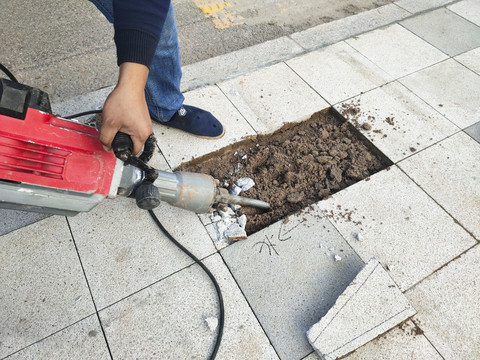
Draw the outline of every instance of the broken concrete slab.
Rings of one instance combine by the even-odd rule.
[[[323,360],[336,359],[349,353],[414,315],[416,312],[403,294],[377,260],[373,257],[359,273],[337,300],[335,304],[322,319],[307,332],[308,340]]]

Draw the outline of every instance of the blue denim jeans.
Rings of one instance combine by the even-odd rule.
[[[177,29],[174,17],[174,12],[172,4],[171,4],[160,38],[149,73],[145,90],[145,94],[148,107],[152,119],[159,121],[168,121],[183,104],[184,97],[180,90],[180,83],[182,74]],[[113,9],[112,0],[90,0],[104,15],[109,22],[113,23]]]

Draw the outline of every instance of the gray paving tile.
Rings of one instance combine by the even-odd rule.
[[[432,8],[439,7],[453,2],[453,0],[424,0],[420,1],[416,0],[400,0],[393,3],[408,11],[412,13],[416,13],[431,9]]]
[[[342,359],[357,360],[373,359],[382,360],[401,359],[424,360],[426,359],[437,360],[443,359],[423,334],[419,333],[419,329],[412,321],[408,321],[403,324],[391,330],[385,334],[370,342],[356,350]],[[317,360],[321,358],[315,352],[303,360]]]
[[[288,217],[288,221],[280,221],[250,236],[247,240],[239,242],[221,250],[221,254],[280,357],[287,359],[300,359],[313,351],[307,340],[306,331],[324,315],[362,267],[363,263],[326,218],[321,216],[317,208],[311,209]],[[340,257],[339,261],[335,261],[335,254]]]
[[[447,9],[442,8],[402,21],[400,24],[445,53],[451,56],[454,56],[480,46],[480,28]]]
[[[474,0],[465,0],[456,3],[452,5],[448,6],[448,9],[454,12],[475,24],[480,26],[480,5],[478,1]]]
[[[399,163],[398,166],[403,170],[425,191],[439,204],[480,241],[480,176],[480,145],[465,133],[461,132]]]
[[[0,302],[2,306],[0,310],[0,357],[7,356],[68,326],[92,314],[95,310],[65,218],[58,216],[53,216],[0,237]]]
[[[454,60],[450,59],[446,61],[423,70],[402,79],[399,81],[403,84],[440,113],[462,129],[467,127],[477,122],[480,115],[480,98],[478,95],[480,92],[480,76],[469,70]]]
[[[339,102],[384,84],[391,80],[391,77],[343,41],[336,44],[294,59],[287,61],[287,65],[331,104],[335,104]]]
[[[480,75],[480,47],[462,54],[455,57],[456,60],[471,70],[475,72]]]
[[[464,131],[479,143],[480,143],[480,122],[477,123],[465,129]]]
[[[215,334],[207,325],[205,319],[218,316],[218,306],[214,287],[198,265],[183,270],[100,312],[109,344],[114,358],[170,359],[205,358],[211,352]],[[205,265],[210,269],[216,278],[222,291],[225,307],[225,325],[223,337],[217,359],[279,359],[266,336],[220,256],[216,254],[204,260]]]
[[[44,214],[14,210],[4,209],[0,209],[0,236],[33,223],[43,219],[50,215]]]
[[[307,119],[314,113],[328,107],[328,103],[322,98],[283,62],[224,82],[218,85],[238,110],[258,133],[268,133],[276,130],[286,123],[301,121]]]
[[[102,333],[98,319],[96,315],[93,315],[56,333],[49,337],[22,350],[9,357],[8,360],[59,360],[70,359],[74,360],[91,359],[110,359],[108,348]]]
[[[443,60],[448,56],[399,25],[397,24],[385,28],[378,29],[351,39],[347,40],[347,43],[356,49],[378,66],[395,78],[401,77],[419,70]]]
[[[364,261],[368,261],[371,257],[375,257],[389,270],[389,274],[403,291],[409,288],[429,275],[434,271],[476,243],[474,239],[462,228],[438,205],[397,167],[393,166],[388,170],[382,171],[333,195],[330,199],[317,203],[325,211],[338,230]],[[360,242],[354,234],[360,234],[363,238]]]
[[[181,87],[183,92],[189,90],[202,86],[216,83],[257,69],[267,65],[289,59],[299,54],[304,51],[296,42],[286,36],[249,47],[227,54],[214,57],[209,59],[185,66],[182,69],[183,74]]]
[[[480,275],[480,268],[478,264],[480,257],[480,246],[477,246],[450,263],[406,293],[408,299],[419,312],[414,319],[431,343],[437,349],[444,359],[469,359],[476,358],[480,352],[480,339],[477,334],[480,326],[480,313],[478,303],[480,292],[480,283],[478,279]]]
[[[230,144],[249,136],[255,135],[255,132],[239,112],[231,103],[218,87],[214,86],[210,86],[185,93],[185,103],[191,105],[199,107],[209,111],[221,121],[225,129],[225,135],[220,139],[215,140],[199,138],[178,130],[159,125],[161,129],[155,131],[159,146],[170,166],[174,168],[185,162],[195,158],[217,150]]]
[[[407,157],[457,132],[459,128],[437,112],[414,94],[398,82],[393,82],[340,104],[335,107],[339,112],[343,113],[347,120],[354,124],[376,147],[390,159],[395,162]],[[357,114],[350,113],[347,108],[360,109]],[[362,127],[364,123],[370,124],[371,130],[366,130]]]
[[[172,244],[159,230],[146,211],[137,208],[134,199],[126,198],[117,198],[113,200],[106,200],[90,212],[78,215],[68,220],[81,257],[97,308],[103,308],[189,265],[193,262]],[[198,257],[202,258],[214,252],[215,249],[210,238],[197,216],[193,213],[162,203],[155,211],[159,219],[171,234]]]
[[[337,299],[335,304],[321,320],[310,328],[307,334],[310,342],[322,359],[335,359],[343,357],[404,321],[415,314],[416,312],[397,286],[376,259],[372,258],[357,275],[353,281]]]
[[[393,4],[388,4],[377,8],[327,23],[290,35],[290,37],[307,50],[314,50],[320,48],[373,29],[393,23],[406,17],[410,14],[406,11]]]

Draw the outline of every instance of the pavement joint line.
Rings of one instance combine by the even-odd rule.
[[[105,306],[98,310],[98,314],[99,313],[133,296],[148,288],[153,286],[167,279],[176,274],[193,266],[199,266],[191,259],[192,263],[171,273],[171,274],[165,276],[139,289],[134,291],[123,297]],[[219,253],[217,250],[215,252],[204,257],[198,260],[202,262],[212,256]],[[213,292],[216,289],[212,288]],[[204,275],[208,278],[206,274]],[[186,256],[190,259],[186,254]]]
[[[240,285],[231,270],[224,258],[221,251],[218,251],[218,255],[219,254],[221,259],[235,283],[240,292],[248,306],[248,307],[255,318],[260,327],[268,340],[272,348],[280,360],[281,358],[276,348],[273,344],[269,336],[260,320],[255,312],[248,299]]]
[[[445,360],[446,360],[441,354],[440,352],[435,346],[429,338],[425,333],[424,331],[422,335],[424,337],[436,352],[438,355],[440,357]],[[414,317],[413,316],[410,320],[416,327],[423,331],[422,329],[417,322],[416,322]]]
[[[98,320],[102,333],[110,358],[113,359],[113,357],[109,343],[102,323],[96,303],[93,295],[89,281],[84,268],[83,264],[72,229],[69,222],[68,217],[65,217],[66,222],[73,241],[78,258],[86,284],[87,284],[91,299],[95,309],[95,314]]]
[[[438,268],[436,269],[431,273],[422,279],[418,281],[403,291],[403,294],[405,294],[409,291],[414,289],[415,287],[431,277],[440,271],[445,267],[457,260],[468,252],[472,250],[476,247],[480,246],[480,243],[476,243],[478,244],[473,244],[473,245],[456,256],[444,264],[443,264]]]
[[[0,358],[0,360],[5,360],[14,355],[24,350],[53,336],[77,324],[93,316],[95,316],[95,312],[92,313],[82,318],[46,336],[36,341],[35,341],[30,344],[19,349],[14,351],[14,352],[9,354],[4,357]]]
[[[466,53],[467,52],[478,49],[480,49],[480,47],[470,50],[467,51],[461,54],[455,56],[450,58],[455,61],[462,66],[468,70],[480,76],[480,73],[478,73],[456,59],[456,56],[458,56]],[[468,125],[465,129],[469,127]]]

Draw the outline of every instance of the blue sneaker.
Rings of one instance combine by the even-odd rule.
[[[157,121],[159,124],[178,129],[189,133],[198,137],[210,139],[217,139],[222,137],[225,132],[223,125],[209,112],[192,106],[183,105],[168,122],[161,122]]]

